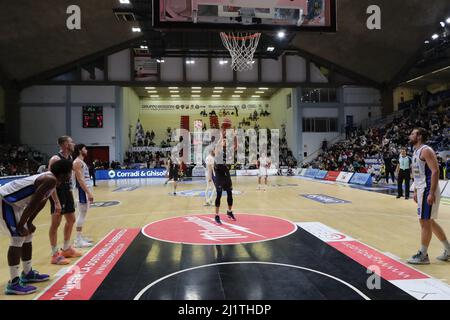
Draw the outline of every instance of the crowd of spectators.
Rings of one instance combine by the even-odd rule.
[[[380,126],[364,129],[361,127],[350,132],[345,140],[341,141],[330,147],[325,144],[323,146],[323,151],[314,161],[304,166],[332,171],[363,172],[371,172],[371,166],[366,164],[366,159],[371,159],[376,158],[382,160],[384,175],[392,174],[396,166],[399,153],[402,148],[406,148],[409,155],[412,155],[412,146],[409,145],[409,133],[416,127],[422,127],[428,130],[431,135],[427,144],[431,146],[436,152],[449,150],[450,141],[450,133],[449,129],[450,117],[450,102],[442,101],[439,106],[429,105],[406,109],[398,116],[388,123]],[[443,163],[444,159],[437,159]]]
[[[33,174],[37,172],[39,166],[47,161],[47,157],[39,151],[34,150],[29,147],[25,145],[0,145],[0,176],[21,175]]]

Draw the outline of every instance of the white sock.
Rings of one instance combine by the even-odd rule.
[[[9,266],[10,271],[11,281],[12,281],[18,277],[20,276],[20,265],[15,265],[17,266]]]
[[[70,248],[70,241],[64,241],[63,250],[66,250]]]
[[[445,249],[449,252],[450,252],[450,244],[448,240],[444,240],[443,242],[442,240],[442,243]]]
[[[421,247],[420,252],[424,255],[428,254],[427,253],[428,247],[423,245],[421,245]]]
[[[56,254],[58,251],[58,247],[57,246],[53,246],[51,247],[52,251],[52,256]]]
[[[27,274],[32,270],[32,260],[28,260],[30,261],[22,261],[23,271],[26,275]]]

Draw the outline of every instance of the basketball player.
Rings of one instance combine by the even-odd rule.
[[[233,202],[232,187],[232,183],[230,174],[229,169],[226,163],[226,139],[223,135],[216,147],[215,153],[216,157],[221,154],[220,151],[222,148],[223,159],[220,163],[216,160],[214,165],[213,176],[213,181],[216,189],[215,212],[215,220],[218,225],[222,224],[219,214],[222,192],[226,190],[227,196],[227,202],[228,206],[227,215],[230,220],[237,221],[232,211]]]
[[[51,171],[12,181],[4,186],[0,187],[0,230],[10,235],[11,239],[7,257],[10,273],[10,280],[7,285],[5,294],[24,295],[36,292],[37,288],[27,284],[32,283],[41,282],[49,280],[49,275],[41,274],[32,268],[32,238],[37,228],[32,224],[35,218],[45,205],[48,199],[58,185],[70,179],[72,171],[72,161],[63,160],[52,163]],[[20,274],[20,261],[22,260],[23,270]]]
[[[206,158],[205,162],[206,164],[206,174],[205,172],[206,180],[205,201],[205,206],[211,206],[213,198],[214,192],[213,176],[214,174],[214,158],[215,156],[214,149],[211,149],[210,152]]]
[[[84,144],[76,144],[75,149],[74,156],[78,157],[73,161],[73,170],[75,174],[76,183],[76,187],[78,191],[78,214],[76,220],[76,228],[77,234],[75,242],[75,247],[80,248],[92,247],[92,242],[82,236],[82,230],[90,203],[94,202],[93,192],[92,194],[93,185],[90,174],[88,165],[84,161],[88,152]]]
[[[436,259],[443,261],[449,261],[450,257],[450,245],[445,233],[441,227],[437,222],[440,199],[439,176],[439,169],[437,159],[434,150],[423,143],[427,140],[428,134],[424,128],[417,128],[412,131],[409,138],[411,143],[414,147],[414,152],[412,168],[413,172],[415,186],[414,191],[414,200],[418,205],[418,215],[420,220],[421,230],[421,247],[417,254],[406,261],[411,264],[431,264],[427,252],[433,233],[440,240],[444,247],[444,253]]]
[[[169,177],[168,179],[165,183],[166,185],[169,181],[173,180],[174,184],[173,183],[174,187],[173,195],[176,195],[177,183],[179,179],[179,173],[180,167],[178,163],[178,159],[174,156],[171,155],[168,160],[167,167],[167,169]]]
[[[61,265],[66,265],[71,262],[66,258],[80,257],[81,253],[74,249],[70,244],[70,240],[74,224],[76,220],[75,215],[75,206],[72,191],[72,183],[73,179],[72,178],[68,181],[60,184],[52,194],[50,199],[51,205],[51,224],[49,234],[52,254],[51,261],[52,264]],[[74,150],[74,144],[72,138],[68,136],[63,136],[58,139],[58,144],[60,148],[60,152],[52,157],[49,162],[49,169],[56,161],[63,160],[73,161],[72,154]],[[59,225],[61,224],[62,216],[65,216],[64,237],[64,244],[62,250],[60,251],[57,245],[57,234]]]
[[[266,153],[262,153],[260,158],[257,163],[257,166],[259,170],[258,173],[258,186],[257,190],[261,190],[261,180],[264,179],[264,186],[263,190],[265,191],[267,190],[268,170],[270,168],[271,164],[270,158],[266,157]]]

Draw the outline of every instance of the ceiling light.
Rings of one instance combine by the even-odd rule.
[[[268,90],[269,88],[262,87],[260,88],[258,89],[260,90]]]
[[[195,64],[195,60],[186,60],[186,64]]]
[[[221,65],[228,64],[228,61],[226,60],[219,60],[219,64]]]
[[[157,88],[154,87],[145,87],[146,90],[153,90]]]
[[[122,4],[130,4],[130,1],[128,0],[120,0],[118,1]]]
[[[280,31],[277,33],[277,37],[280,39],[281,39],[285,38],[286,34],[284,31]]]
[[[201,93],[201,91],[199,90],[195,90],[191,91],[191,93]]]
[[[171,90],[170,93],[179,93],[179,90]]]
[[[143,49],[148,49],[148,46],[144,45],[141,45],[140,48]]]
[[[269,52],[272,52],[276,49],[274,47],[270,46],[269,47],[268,46],[266,50]]]
[[[141,28],[137,27],[132,27],[132,32],[139,33],[137,32],[141,32]]]
[[[172,98],[178,98],[181,96],[179,95],[171,95]]]
[[[221,95],[212,95],[213,98],[217,98],[221,97]]]
[[[443,27],[445,27],[445,22],[441,21],[440,23],[441,27],[445,28]]]
[[[160,96],[158,95],[150,95],[150,97],[154,98],[158,98]]]
[[[259,94],[263,94],[266,92],[264,91],[257,91],[255,93]]]
[[[238,95],[232,95],[233,98],[239,98],[242,96]]]
[[[260,98],[260,95],[252,95],[252,98]]]
[[[427,40],[423,43],[428,44],[431,42],[428,40]]]
[[[163,63],[166,61],[163,59],[157,59],[157,62],[159,63]]]
[[[201,96],[199,95],[191,95],[192,98],[198,98]]]
[[[221,90],[225,89],[223,88],[225,87],[214,87],[214,89]]]
[[[197,90],[201,90],[203,88],[201,87],[192,87],[191,89]]]
[[[149,91],[148,92],[148,93],[153,94],[157,93],[159,92],[155,90],[151,90]]]
[[[437,34],[433,34],[432,37],[433,40],[435,40],[439,38],[439,35]]]
[[[446,23],[449,24],[450,24],[450,17],[446,19]]]
[[[223,93],[223,91],[221,90],[214,90],[213,93]]]
[[[240,90],[245,90],[248,88],[244,87],[238,87],[235,89]]]
[[[240,94],[244,92],[242,91],[235,91],[234,93]]]
[[[177,87],[168,87],[169,90],[176,90],[180,88]]]

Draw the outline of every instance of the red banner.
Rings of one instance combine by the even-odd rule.
[[[57,280],[48,288],[44,292],[37,300],[89,300],[118,261],[135,238],[139,233],[141,229],[117,229],[110,233],[73,266],[61,277]]]
[[[325,180],[332,181],[336,181],[336,180],[340,173],[339,171],[329,171],[326,177],[325,176]]]

